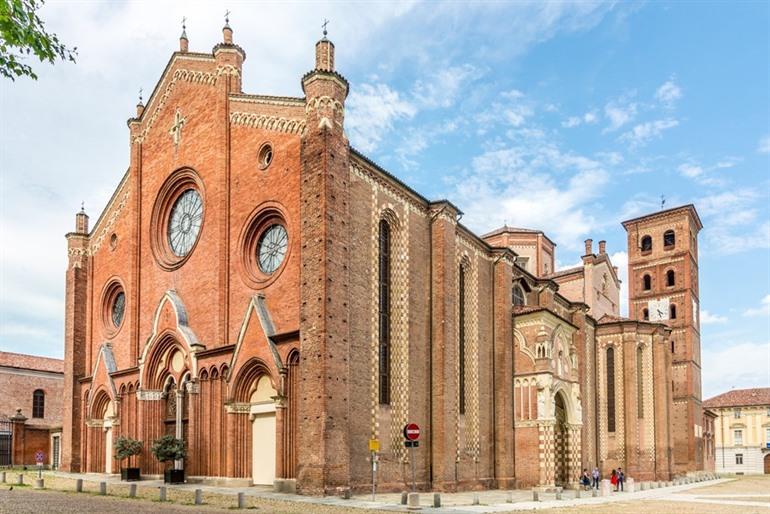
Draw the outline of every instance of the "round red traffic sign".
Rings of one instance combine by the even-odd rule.
[[[418,425],[414,423],[410,423],[404,426],[403,432],[405,439],[411,441],[415,441],[419,439],[420,433],[420,429]]]

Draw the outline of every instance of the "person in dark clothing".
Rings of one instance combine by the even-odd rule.
[[[584,488],[586,490],[590,487],[591,483],[588,473],[586,468],[584,468],[581,477],[580,482],[581,484]]]
[[[600,474],[599,469],[595,467],[592,473],[592,478],[593,482],[592,485],[594,489],[599,489]]]
[[[618,490],[623,491],[624,489],[625,475],[621,468],[618,468]]]

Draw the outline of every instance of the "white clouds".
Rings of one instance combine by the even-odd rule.
[[[633,120],[637,113],[637,103],[628,103],[620,100],[608,103],[605,107],[604,110],[605,117],[609,120],[609,125],[604,131],[614,131],[618,129]]]
[[[700,176],[705,172],[701,166],[685,163],[678,167],[679,172],[684,176],[690,178],[695,178]]]
[[[665,107],[672,108],[677,100],[679,100],[682,96],[681,88],[675,83],[674,78],[667,81],[658,88],[655,94],[655,99],[661,103]]]
[[[700,313],[700,321],[702,325],[717,324],[722,324],[727,322],[728,320],[726,316],[722,316],[717,314],[713,314],[703,308]]]
[[[743,315],[750,317],[761,316],[770,318],[770,293],[761,300],[759,307],[755,308],[750,308],[744,311]]]
[[[518,131],[510,137],[516,144],[487,151],[473,159],[471,171],[454,183],[454,192],[449,197],[466,211],[464,221],[472,228],[481,233],[502,225],[504,220],[513,225],[541,229],[567,248],[577,249],[581,247],[583,237],[596,226],[595,210],[591,206],[591,201],[598,197],[610,177],[603,163],[571,152],[565,152],[547,141],[536,131]]]
[[[416,81],[412,90],[412,95],[416,104],[421,107],[430,109],[437,108],[446,108],[453,105],[461,91],[477,72],[476,68],[468,64],[444,68]]]
[[[734,190],[722,192],[700,198],[695,202],[701,215],[706,219],[704,233],[706,248],[711,252],[722,255],[729,255],[757,249],[765,249],[770,248],[770,222],[757,222],[760,215],[760,211],[756,204],[760,201],[767,201],[766,197],[752,189],[740,188]]]
[[[709,398],[727,391],[733,388],[745,388],[766,386],[768,382],[768,363],[770,359],[770,342],[732,342],[721,340],[718,345],[704,345],[702,350],[703,358],[702,370],[703,380],[703,398]]]
[[[562,127],[568,128],[572,128],[580,125],[584,123],[587,124],[594,124],[598,122],[598,116],[596,111],[590,111],[585,113],[582,117],[574,116],[570,117],[566,120],[561,123]]]
[[[770,135],[766,135],[760,139],[758,144],[757,151],[760,153],[770,153]]]
[[[394,123],[399,120],[412,118],[417,111],[416,107],[410,102],[401,97],[398,92],[392,89],[387,84],[362,84],[352,91],[347,101],[348,113],[346,124],[353,145],[366,152],[373,151],[386,133],[393,129]]]
[[[632,130],[628,131],[621,136],[620,140],[627,143],[633,147],[641,146],[646,144],[653,139],[660,138],[663,131],[676,127],[679,123],[676,119],[668,118],[647,122],[634,126]]]

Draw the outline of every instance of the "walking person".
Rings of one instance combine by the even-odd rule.
[[[611,473],[611,477],[610,481],[612,486],[614,487],[614,491],[618,491],[618,475],[615,469],[613,468]]]
[[[619,466],[618,471],[618,490],[623,491],[624,489],[625,475],[621,468]]]
[[[595,467],[592,473],[593,484],[592,485],[593,488],[598,490],[599,488],[600,473],[598,468],[596,467]]]

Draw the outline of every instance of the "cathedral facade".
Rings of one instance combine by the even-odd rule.
[[[401,491],[410,480],[414,463],[418,488],[439,490],[575,484],[582,469],[623,467],[629,477],[665,480],[679,472],[698,469],[700,398],[696,303],[686,310],[684,301],[697,301],[697,274],[669,290],[657,282],[673,267],[686,276],[692,252],[700,225],[692,205],[628,221],[630,262],[656,271],[651,289],[631,288],[631,318],[619,317],[620,282],[602,241],[596,253],[589,239],[581,267],[555,272],[555,244],[540,231],[504,227],[481,237],[460,224],[461,210],[449,201],[430,201],[354,149],[345,136],[344,120],[348,81],[334,69],[334,45],[325,37],[315,45],[315,68],[302,77],[303,98],[244,94],[240,87],[245,54],[226,25],[223,40],[209,53],[191,53],[184,33],[150,98],[128,122],[131,148],[129,168],[93,228],[85,212],[77,213],[75,231],[67,234],[69,262],[66,277],[65,405],[62,468],[70,471],[117,473],[112,441],[122,434],[145,442],[138,464],[145,475],[159,475],[164,468],[148,452],[152,441],[167,433],[184,440],[189,452],[182,464],[187,477],[259,484],[310,494],[371,490],[371,443],[376,445],[378,489]],[[663,292],[677,300],[684,325],[643,314],[641,301],[663,304]],[[401,430],[409,422],[421,426],[420,447],[408,453]],[[668,254],[657,251],[663,225],[676,233]],[[656,240],[648,253],[635,247],[646,235]],[[646,280],[633,267],[632,281]]]

